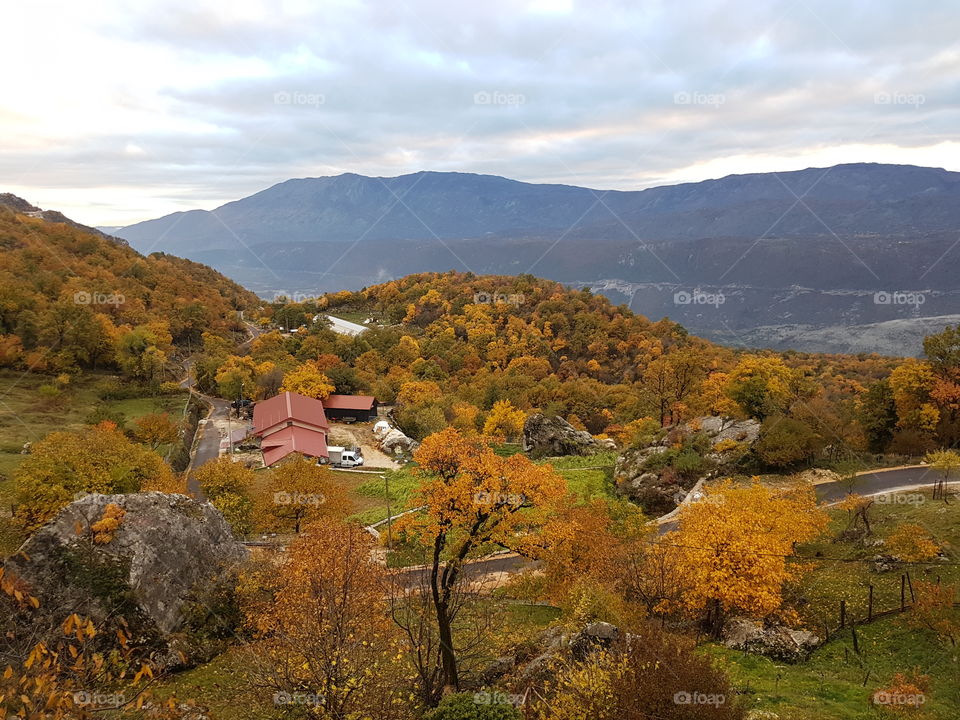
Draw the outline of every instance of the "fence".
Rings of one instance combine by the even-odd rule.
[[[865,625],[879,619],[903,613],[911,609],[916,598],[909,572],[905,572],[900,575],[900,601],[898,606],[881,610],[875,610],[874,603],[874,585],[870,584],[867,588],[867,615],[858,619],[849,616],[847,608],[847,602],[844,598],[839,601],[838,626],[832,629],[825,627],[826,639],[846,629],[851,628],[855,650],[859,651],[857,647],[858,642],[855,630],[856,626]],[[941,580],[939,576],[935,579],[938,586]],[[955,602],[954,607],[960,607],[960,602]]]

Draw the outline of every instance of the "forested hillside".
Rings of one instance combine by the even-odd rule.
[[[198,345],[204,332],[226,336],[243,328],[236,311],[257,306],[258,298],[210,268],[194,262],[158,253],[145,257],[119,242],[68,225],[20,214],[5,206],[0,211],[0,366],[55,373],[86,369],[119,367],[142,379],[155,379],[172,351]]]
[[[874,355],[833,355],[734,351],[690,335],[682,326],[665,319],[654,323],[599,296],[528,276],[510,277],[448,273],[414,275],[359,291],[330,294],[302,303],[275,303],[267,307],[264,321],[299,330],[284,337],[275,330],[254,341],[249,356],[239,357],[211,344],[197,366],[200,385],[225,397],[235,396],[240,383],[264,396],[276,391],[285,373],[320,374],[342,392],[368,392],[397,407],[396,416],[404,430],[419,439],[448,426],[509,436],[524,413],[536,411],[568,417],[575,426],[622,440],[645,424],[659,427],[703,415],[722,414],[758,418],[781,434],[770,439],[798,448],[783,463],[803,462],[826,448],[836,456],[859,452],[920,454],[955,439],[952,392],[957,366],[951,351],[958,339],[951,329],[930,338],[925,347],[929,360],[905,360]],[[370,321],[361,336],[338,335],[328,328],[323,313]]]

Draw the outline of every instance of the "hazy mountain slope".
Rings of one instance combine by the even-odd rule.
[[[357,175],[291,180],[211,211],[181,213],[123,228],[118,232],[137,248],[173,251],[212,265],[259,292],[316,292],[365,286],[410,273],[454,269],[485,273],[529,273],[570,283],[609,288],[610,296],[655,319],[667,315],[712,338],[768,326],[794,325],[814,328],[881,323],[891,320],[957,314],[960,224],[960,173],[909,166],[852,164],[792,172],[743,175],[634,192],[604,191],[558,185],[534,185],[492,176],[427,172],[393,178],[369,178]],[[709,287],[731,300],[711,307],[674,302],[674,293]],[[923,305],[874,302],[874,293],[922,292]]]
[[[534,185],[500,177],[469,174],[424,172],[392,178],[371,178],[353,174],[290,180],[209,212],[200,210],[178,213],[123,228],[119,233],[139,248],[154,242],[163,250],[234,248],[266,242],[348,242],[407,239],[451,240],[496,235],[537,235],[578,230],[602,240],[629,239],[658,240],[732,236],[761,236],[773,231],[778,235],[838,233],[906,233],[951,230],[960,224],[960,173],[908,166],[854,164],[825,169],[733,176],[715,180],[629,192],[593,190],[563,185]]]

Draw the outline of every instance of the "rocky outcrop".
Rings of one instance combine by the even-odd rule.
[[[759,437],[760,423],[754,420],[735,420],[718,416],[707,416],[694,419],[685,424],[668,429],[656,444],[646,447],[626,449],[616,460],[614,475],[617,492],[637,503],[648,513],[659,514],[670,512],[683,500],[687,493],[700,479],[710,476],[710,472],[731,465],[746,453]],[[701,437],[703,467],[695,472],[685,469],[677,471],[667,462],[657,462],[655,456],[668,452],[673,447],[694,436]]]
[[[191,620],[198,612],[206,618],[210,607],[232,591],[232,573],[246,557],[246,549],[237,542],[222,515],[212,505],[180,495],[151,492],[125,495],[89,494],[71,503],[27,541],[5,565],[29,585],[43,607],[53,614],[65,608],[98,622],[121,617],[139,638],[148,638],[160,652],[170,649],[174,636],[188,631]],[[118,518],[114,525],[97,524],[106,517]],[[178,646],[191,644],[178,636]]]
[[[528,416],[523,429],[523,449],[535,457],[554,457],[570,455],[590,455],[601,449],[600,444],[590,433],[576,429],[560,416],[548,416],[538,413]]]
[[[805,660],[823,641],[813,633],[805,630],[792,629],[784,625],[768,624],[746,618],[731,618],[724,626],[722,634],[723,644],[729,648],[759,654],[774,659],[789,662],[797,662]]]

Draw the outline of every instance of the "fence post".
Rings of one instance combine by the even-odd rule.
[[[901,612],[905,612],[905,594],[906,580],[905,575],[902,574],[901,577],[900,602],[901,608]]]
[[[915,597],[909,572],[907,572],[906,577],[908,585],[912,603],[915,603]]]
[[[840,620],[839,625],[841,629],[845,627],[846,607],[846,603],[844,599],[841,599],[840,604]]]
[[[869,585],[868,608],[868,622],[872,622],[873,616],[873,603],[874,589],[873,584]]]

